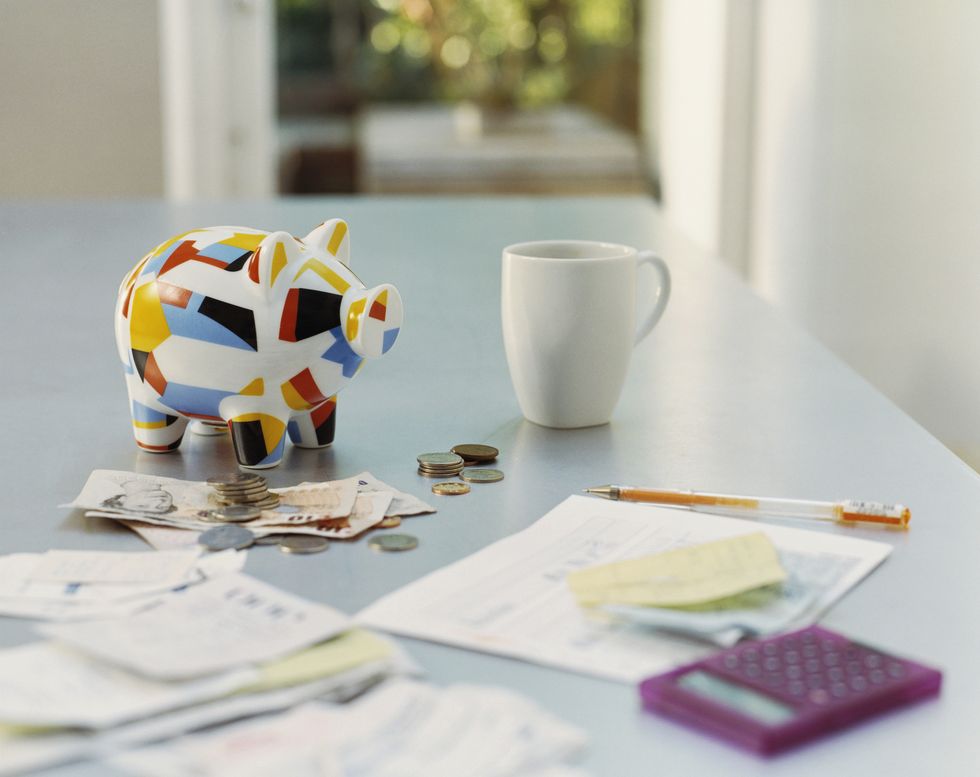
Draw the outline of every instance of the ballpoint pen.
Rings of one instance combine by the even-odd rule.
[[[818,520],[840,523],[864,523],[904,529],[908,527],[911,517],[910,509],[904,505],[852,500],[845,500],[834,502],[728,495],[690,491],[651,489],[622,485],[608,485],[585,489],[585,492],[608,499],[649,503],[667,506],[688,508],[694,511],[743,517],[779,517]]]

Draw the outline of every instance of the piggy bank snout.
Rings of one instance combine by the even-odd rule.
[[[397,289],[392,284],[382,284],[369,289],[349,289],[344,295],[341,306],[341,322],[345,337],[353,351],[364,358],[377,358],[387,352],[392,346],[399,333],[403,316],[402,300]]]

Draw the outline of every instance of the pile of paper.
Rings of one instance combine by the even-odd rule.
[[[702,657],[717,649],[702,637],[728,645],[749,631],[801,626],[812,622],[882,561],[891,550],[888,544],[831,534],[677,510],[571,496],[531,526],[384,596],[355,617],[366,626],[632,683]],[[737,595],[766,598],[747,607],[703,612],[637,605],[605,604],[582,608],[567,581],[583,569],[756,533],[763,531],[775,548],[785,581]],[[660,590],[675,596],[685,590],[709,590],[703,565],[664,584]],[[685,634],[665,627],[665,617],[683,617]],[[694,617],[706,621],[696,640],[690,636]],[[729,569],[728,582],[743,579],[738,563]],[[733,546],[721,546],[729,561],[740,559]],[[744,578],[750,586],[763,581],[753,574]],[[774,575],[780,575],[770,557],[766,565]]]
[[[585,733],[561,721],[514,692],[484,686],[456,685],[443,689],[408,680],[393,680],[348,705],[309,703],[288,712],[253,720],[174,742],[124,753],[110,761],[112,766],[139,777],[248,777],[275,774],[303,777],[399,777],[421,775],[436,777],[570,777],[584,774],[566,764],[580,755],[586,744]]]
[[[754,532],[705,543],[684,546],[662,552],[594,566],[571,572],[565,580],[581,606],[598,609],[631,622],[710,639],[724,644],[746,633],[756,634],[771,633],[785,628],[812,603],[820,589],[812,580],[801,579],[801,560],[786,550],[787,566],[794,570],[794,592],[790,596],[789,577],[781,561],[781,553],[764,532]]]
[[[82,491],[67,507],[86,509],[86,515],[110,518],[121,522],[139,534],[151,545],[160,549],[189,546],[195,544],[200,533],[216,526],[210,511],[217,506],[215,492],[206,482],[181,480],[122,471],[94,470]],[[287,488],[269,489],[280,497],[280,506],[262,511],[261,517],[240,524],[259,537],[271,534],[304,534],[336,539],[350,539],[377,525],[387,516],[407,516],[435,512],[434,508],[412,495],[398,491],[366,472],[351,478],[314,483],[308,482]]]
[[[202,556],[199,548],[185,550],[150,552],[120,552],[53,550],[42,553],[18,553],[0,557],[0,615],[51,620],[68,620],[119,617],[144,608],[168,591],[242,570],[246,556],[245,552],[225,551]]]
[[[240,573],[232,573],[166,594],[145,609],[127,618],[43,624],[37,630],[50,640],[0,651],[0,774],[11,774],[69,760],[105,755],[124,747],[156,741],[239,717],[288,708],[314,698],[348,699],[391,673],[412,671],[411,663],[387,639],[351,627],[348,617],[332,609],[297,597]]]

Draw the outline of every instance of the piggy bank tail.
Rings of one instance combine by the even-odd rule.
[[[369,289],[360,289],[350,288],[344,295],[341,306],[341,321],[346,339],[355,353],[366,358],[378,358],[392,347],[401,327],[403,315],[402,300],[396,288],[390,284],[383,284]]]

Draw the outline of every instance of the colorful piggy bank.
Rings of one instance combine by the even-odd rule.
[[[283,232],[269,233],[242,227],[215,227],[191,231],[166,241],[143,258],[120,286],[115,317],[116,341],[125,369],[136,442],[142,449],[161,453],[178,448],[189,420],[199,421],[195,428],[206,433],[227,424],[239,464],[252,468],[268,468],[280,463],[287,433],[295,446],[324,448],[334,440],[336,393],[356,374],[364,358],[379,357],[392,347],[402,321],[402,302],[396,289],[388,283],[367,290],[350,269],[347,223],[336,218],[321,225],[301,240]]]

